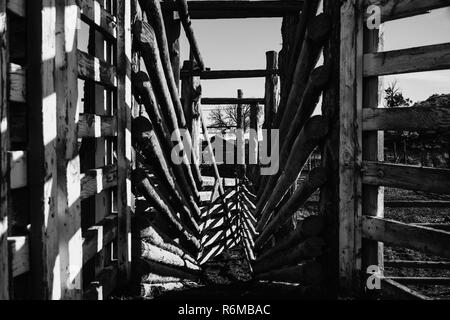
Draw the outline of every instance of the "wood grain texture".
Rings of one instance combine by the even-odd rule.
[[[449,106],[429,107],[392,108],[368,108],[363,110],[363,131],[380,130],[437,130],[435,131],[448,130],[450,127],[450,104]]]
[[[117,165],[110,165],[97,169],[93,169],[81,175],[81,188],[80,199],[86,199],[99,193],[104,190],[117,186],[118,182],[118,174]]]
[[[10,260],[12,273],[12,277],[16,277],[25,273],[29,272],[30,268],[30,257],[29,238],[26,236],[17,236],[15,237],[8,237],[8,242],[11,254],[11,258]]]
[[[78,138],[91,138],[108,137],[112,137],[117,136],[117,118],[114,116],[101,116],[93,114],[81,114],[78,124]]]
[[[395,297],[395,299],[408,300],[431,300],[430,298],[416,291],[411,289],[406,286],[388,278],[381,278],[381,290],[386,293],[390,297]]]
[[[450,170],[446,169],[428,168],[403,165],[389,164],[370,161],[364,161],[362,165],[363,183],[371,185],[382,186],[412,190],[429,192],[443,194],[450,194]]]
[[[386,245],[397,247],[407,248],[420,251],[426,253],[439,256],[446,258],[450,258],[450,249],[448,245],[450,238],[450,232],[442,231],[429,228],[411,225],[392,220],[375,217],[364,216],[362,219],[362,225],[363,237],[368,239],[382,242]]]
[[[106,248],[108,244],[117,239],[117,216],[113,215],[108,215],[103,220],[91,227],[83,233],[83,264],[85,264]]]
[[[14,102],[25,103],[27,94],[26,93],[26,73],[25,68],[19,65],[14,64],[10,64],[9,73],[9,97],[10,101]]]
[[[374,53],[366,53],[364,56],[364,76],[366,77],[398,74],[416,72],[441,70],[450,68],[450,43],[446,43],[444,44],[432,45],[398,50]]]
[[[409,17],[426,13],[430,10],[439,8],[449,6],[448,0],[430,0],[426,1],[420,0],[392,0],[388,1],[382,0],[364,0],[364,8],[374,5],[379,6],[381,10],[381,19],[383,22],[397,19]],[[368,16],[366,13],[366,20]]]
[[[98,58],[92,56],[84,52],[77,50],[78,68],[78,75],[81,79],[85,79],[94,81],[102,85],[110,87],[115,87],[117,84],[117,80],[116,67]]]
[[[117,19],[103,8],[98,1],[94,0],[76,0],[81,12],[81,19],[91,25],[95,26],[110,37],[116,38],[117,34]]]

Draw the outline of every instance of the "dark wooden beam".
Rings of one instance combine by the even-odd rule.
[[[203,80],[229,79],[246,78],[263,78],[274,75],[278,75],[279,71],[275,70],[255,69],[257,70],[208,70],[204,71],[196,70],[192,71],[182,70],[181,77],[198,76]]]
[[[195,1],[187,1],[187,2],[191,19],[216,19],[239,18],[251,18],[274,17],[282,17],[287,14],[296,14],[303,9],[304,0],[289,0],[285,1],[275,0],[238,0],[222,1],[218,0],[214,1],[206,0],[197,0]],[[161,3],[164,10],[177,10],[177,7],[172,3],[165,1]]]
[[[258,103],[260,104],[264,104],[264,98],[240,98],[242,99],[236,98],[202,98],[201,100],[201,104],[204,105],[221,105],[232,104],[230,105],[246,104],[253,105]]]

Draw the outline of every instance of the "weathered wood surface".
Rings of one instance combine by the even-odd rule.
[[[113,116],[103,116],[92,114],[81,114],[79,118],[78,127],[78,138],[89,138],[112,137],[117,136],[117,117]]]
[[[405,285],[442,285],[446,286],[450,285],[450,278],[448,277],[390,277],[386,278],[389,279]]]
[[[7,9],[18,16],[23,18],[26,17],[26,0],[7,0]]]
[[[446,169],[430,168],[402,165],[391,164],[369,161],[363,161],[362,170],[363,175],[362,179],[364,184],[382,186],[412,190],[429,192],[443,194],[450,194],[450,170]]]
[[[196,70],[181,70],[181,77],[198,76],[203,80],[231,79],[246,78],[262,78],[274,75],[278,75],[279,71],[275,68],[269,70],[264,69],[246,70],[202,70],[204,71]]]
[[[150,243],[141,241],[140,244],[140,250],[136,253],[135,251],[136,257],[141,257],[141,259],[148,260],[154,262],[160,263],[166,265],[180,268],[184,268],[189,270],[200,271],[200,267],[197,265],[170,251],[165,250]]]
[[[434,130],[438,131],[449,130],[450,126],[450,104],[449,106],[429,107],[392,108],[368,108],[363,110],[363,130],[367,131],[376,130]]]
[[[117,165],[109,165],[104,167],[96,169],[89,170],[89,171],[81,175],[81,188],[80,199],[85,199],[95,195],[109,188],[115,187],[118,183],[117,174]]]
[[[385,243],[387,245],[408,248],[431,254],[448,258],[450,257],[450,247],[447,245],[450,240],[450,232],[443,231],[419,226],[410,225],[396,221],[375,217],[362,217],[362,231],[365,238]]]
[[[14,102],[25,103],[27,95],[26,92],[26,70],[22,66],[15,64],[10,64],[9,73],[9,97],[10,101]]]
[[[11,255],[10,260],[11,268],[11,272],[10,276],[16,277],[25,273],[29,272],[30,268],[30,255],[29,238],[26,236],[16,236],[14,237],[8,237],[9,248]]]
[[[135,94],[137,93],[145,107],[162,148],[164,152],[164,156],[166,159],[170,159],[172,149],[178,141],[172,142],[170,132],[163,118],[162,112],[159,107],[154,94],[150,80],[147,74],[143,72],[139,72],[134,74],[133,75],[133,83],[135,87]],[[196,205],[196,198],[194,193],[191,188],[184,170],[183,171],[184,164],[180,165],[176,164],[171,160],[169,163],[182,190],[185,196],[189,201],[191,208],[197,213]]]
[[[302,182],[300,186],[295,191],[293,195],[289,197],[289,200],[283,205],[279,211],[274,213],[272,220],[265,226],[265,223],[269,220],[261,218],[258,224],[257,231],[261,232],[257,240],[256,248],[260,249],[272,234],[276,233],[284,224],[306,201],[316,190],[326,182],[327,176],[326,170],[322,168],[316,168],[311,172],[306,180]]]
[[[78,70],[78,76],[82,79],[86,79],[94,81],[102,85],[110,87],[117,87],[117,74],[116,67],[96,57],[94,57],[84,52],[77,50]]]
[[[103,300],[107,298],[113,291],[117,286],[119,278],[119,269],[116,263],[112,265],[104,268],[102,272],[96,277],[96,281],[93,282],[88,285],[87,288],[83,294],[83,300]]]
[[[9,106],[8,101],[8,68],[9,64],[8,43],[8,24],[6,8],[7,0],[1,0],[0,3],[0,300],[4,300],[9,299],[10,292],[9,287],[10,283],[8,245],[7,239],[8,233],[8,214],[10,209],[9,188],[9,177],[8,152],[10,149],[10,135],[8,119]]]
[[[302,97],[297,109],[292,111],[296,113],[289,119],[289,123],[284,124],[288,128],[280,129],[279,136],[281,149],[278,161],[279,169],[277,173],[263,180],[262,189],[257,204],[257,212],[261,212],[262,209],[265,202],[269,198],[277,180],[281,175],[282,171],[287,167],[287,162],[296,141],[302,133],[316,106],[320,97],[322,91],[329,78],[331,70],[329,68],[321,66],[323,67],[316,68],[312,73],[307,84],[302,86],[304,89]],[[323,138],[328,130],[324,128],[319,129],[317,130],[323,130]]]
[[[388,260],[384,262],[385,267],[398,268],[402,268],[425,269],[442,269],[446,270],[450,269],[450,262],[444,261],[417,261],[397,260]]]
[[[163,64],[161,60],[156,35],[154,29],[148,24],[139,20],[134,26],[134,33],[151,79],[152,85],[161,108],[167,127],[174,135],[175,140],[180,150],[180,154],[184,150],[181,136],[179,130],[180,126],[177,117],[184,116],[181,104],[178,98],[178,93],[176,92],[176,99],[172,99],[171,86],[167,86],[166,73]],[[186,154],[188,152],[183,152],[182,164],[191,190],[198,199],[198,193],[197,182],[191,169],[189,160]],[[177,112],[174,107],[178,105],[182,112]],[[192,142],[187,141],[189,149],[192,149]],[[190,136],[187,129],[185,137]],[[173,80],[173,73],[169,72],[170,76]]]
[[[116,38],[117,34],[117,21],[116,17],[112,15],[100,5],[100,3],[94,0],[76,0],[77,4],[80,8],[81,15],[81,19],[89,24],[94,25],[112,38]]]
[[[395,281],[391,279],[385,278],[381,278],[381,290],[386,293],[391,297],[402,300],[431,300],[430,298],[416,291],[411,289],[406,286]]]
[[[320,142],[328,133],[328,121],[320,116],[315,116],[309,120],[294,142],[289,155],[283,167],[279,169],[279,174],[270,177],[267,187],[272,189],[266,203],[259,203],[259,208],[257,204],[257,212],[260,212],[260,218],[257,230],[261,231],[278,203],[296,179],[312,151],[315,149]],[[274,178],[279,176],[278,181]]]
[[[316,237],[312,237],[307,239],[303,242],[293,247],[283,251],[267,257],[264,259],[258,259],[254,262],[253,267],[254,272],[258,274],[266,272],[270,270],[274,270],[280,267],[284,266],[293,265],[303,260],[308,260],[317,257],[322,254],[325,244],[325,242],[320,238]]]
[[[268,0],[234,0],[236,1],[199,0],[195,1],[189,0],[188,2],[190,15],[192,19],[215,19],[238,18],[251,18],[274,17],[282,17],[288,14],[296,14],[303,9],[304,1],[290,1]],[[176,6],[170,2],[167,1],[162,3],[163,8],[169,10],[176,10]]]
[[[109,215],[104,218],[103,220],[91,227],[83,233],[83,265],[87,263],[91,259],[102,252],[106,248],[108,244],[117,239],[118,231],[118,227],[117,225],[118,221],[117,216]]]
[[[175,128],[185,129],[184,140],[187,149],[192,150],[192,139],[187,127],[186,121],[182,105],[179,97],[178,86],[175,82],[174,74],[170,58],[169,46],[167,40],[167,36],[163,19],[160,3],[158,0],[146,0],[144,1],[140,1],[141,7],[144,10],[151,25],[151,29],[147,28],[145,22],[143,28],[138,26],[140,22],[136,23],[137,29],[141,28],[141,34],[138,39],[141,43],[141,47],[146,44],[157,48],[164,73],[165,82],[168,87],[169,95],[176,114]],[[197,188],[201,188],[202,182],[199,166],[199,161],[191,151],[188,157],[189,160],[192,164],[192,175],[195,180]],[[144,61],[148,64],[148,59],[144,56]],[[156,37],[156,43],[154,39],[151,38]],[[154,33],[151,34],[153,29]]]
[[[12,190],[22,188],[27,186],[27,153],[24,151],[10,151],[8,154],[8,158],[10,169],[10,178],[9,176],[10,188]]]
[[[157,208],[157,210],[165,214],[177,230],[189,241],[198,249],[200,249],[200,244],[194,233],[185,226],[180,220],[171,205],[164,196],[159,189],[153,183],[148,177],[146,173],[141,169],[136,169],[133,173],[133,181],[139,190],[149,203]]]
[[[399,74],[404,73],[428,71],[441,70],[450,68],[450,43],[434,45],[375,53],[368,53],[364,55],[364,77]]]
[[[136,277],[139,282],[146,284],[168,283],[179,282],[188,280],[198,282],[200,278],[199,274],[196,272],[188,272],[188,270],[184,270],[156,262],[145,259],[138,259],[134,267],[134,277]]]
[[[382,22],[409,17],[422,14],[427,13],[431,10],[439,8],[448,6],[449,4],[447,0],[430,0],[426,1],[420,0],[393,0],[389,1],[379,0],[364,0],[364,7],[367,8],[372,5],[378,6],[381,10],[381,18]],[[366,20],[369,16],[369,13],[366,13]]]
[[[303,219],[298,222],[295,230],[291,231],[287,236],[280,241],[273,247],[265,251],[263,251],[259,258],[262,259],[273,254],[284,250],[310,237],[318,236],[322,232],[324,228],[324,221],[323,217],[315,215],[316,216],[310,216]],[[263,248],[263,245],[259,246],[255,242],[255,249],[259,249],[259,247]]]
[[[321,264],[317,262],[312,261],[310,262],[306,262],[295,266],[283,268],[271,271],[266,272],[261,274],[256,274],[255,279],[260,280],[264,280],[284,282],[293,283],[299,283],[302,285],[316,285],[321,283],[323,279],[323,272]]]

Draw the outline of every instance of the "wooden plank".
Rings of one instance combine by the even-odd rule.
[[[400,200],[398,201],[389,201],[385,202],[385,207],[394,208],[450,208],[450,201],[440,200],[416,200],[412,201],[408,200]]]
[[[412,166],[391,164],[369,161],[363,161],[362,169],[363,179],[363,183],[371,185],[405,189],[409,190],[422,191],[443,194],[450,194],[450,170],[446,169],[427,168]]]
[[[131,69],[130,62],[132,61],[131,44],[132,46],[130,26],[131,22],[131,5],[130,1],[124,1],[116,0],[118,22],[117,37],[117,45],[116,49],[117,55],[117,68],[118,76],[117,99],[118,133],[117,141],[118,175],[117,201],[118,217],[118,243],[117,247],[119,278],[123,283],[127,283],[130,279],[131,247],[131,197],[132,193],[130,176],[131,156],[131,111],[132,103],[131,80]]]
[[[339,196],[340,200],[339,205],[339,283],[342,289],[352,292],[358,282],[357,276],[361,267],[358,255],[359,249],[357,240],[359,231],[357,227],[356,220],[361,213],[360,191],[358,187],[360,181],[357,172],[358,164],[361,160],[361,136],[357,129],[359,127],[357,114],[361,103],[358,99],[358,90],[362,84],[357,72],[358,39],[356,36],[358,28],[357,17],[357,6],[354,1],[346,0],[341,7],[340,56],[340,113],[339,117],[340,131],[339,162]]]
[[[78,138],[92,138],[109,137],[113,137],[117,136],[117,118],[114,116],[101,116],[94,114],[81,114],[78,124]]]
[[[26,101],[26,71],[22,66],[14,64],[10,64],[9,73],[9,82],[10,80],[9,89],[9,97],[10,101],[14,102],[25,103]]]
[[[117,186],[118,182],[118,172],[117,165],[109,165],[104,167],[96,169],[90,170],[86,173],[81,175],[81,188],[80,199],[82,200],[98,194],[104,190]]]
[[[226,104],[235,105],[242,104],[247,105],[251,105],[260,104],[264,105],[265,103],[265,99],[263,98],[241,98],[243,99],[235,98],[201,98],[201,104],[204,105],[228,105]]]
[[[8,216],[10,208],[9,189],[10,188],[9,181],[10,176],[8,160],[8,152],[10,149],[10,130],[8,121],[9,117],[8,88],[8,68],[9,64],[8,41],[8,24],[6,8],[6,0],[0,0],[0,300],[5,300],[9,299],[9,286],[10,282],[9,265],[8,244],[7,240],[8,232]]]
[[[450,269],[450,262],[442,261],[416,261],[396,260],[387,260],[389,261],[385,261],[385,267],[399,268],[430,269]]]
[[[448,277],[389,277],[388,279],[407,285],[444,285],[446,286],[450,285],[450,278]]]
[[[364,0],[364,7],[366,8],[372,5],[378,6],[381,10],[381,19],[383,22],[397,19],[409,17],[426,13],[431,10],[443,7],[449,6],[448,0],[429,0],[425,1],[421,0],[392,0],[388,1],[382,0]],[[371,14],[366,13],[366,20]],[[368,10],[363,10],[365,12]]]
[[[187,70],[181,70],[181,77],[199,76],[203,80],[231,79],[246,78],[264,78],[268,76],[278,75],[280,70],[276,69],[270,70],[263,69],[249,70],[202,70],[204,71],[196,70],[191,71]]]
[[[9,261],[7,236],[8,234],[8,215],[10,206],[9,193],[9,177],[8,152],[10,149],[10,132],[8,120],[9,116],[8,92],[8,68],[9,64],[8,41],[8,23],[6,9],[6,0],[0,0],[0,300],[5,300],[9,299]]]
[[[79,9],[75,0],[67,0],[55,2],[56,17],[55,70],[55,89],[57,109],[57,134],[56,145],[57,185],[55,189],[56,207],[58,215],[58,255],[60,272],[61,300],[76,300],[82,298],[82,244],[81,221],[81,203],[80,198],[81,190],[77,124],[79,119],[80,109],[78,95],[78,57],[76,49],[78,45],[77,28],[77,22],[79,14]]]
[[[117,228],[118,228],[116,215],[110,215],[105,217],[102,221],[91,227],[85,232],[83,234],[83,265],[100,253],[108,248],[107,245],[113,241],[117,238]]]
[[[18,16],[23,18],[26,17],[26,0],[7,0],[7,9]]]
[[[368,53],[364,55],[364,76],[367,77],[374,76],[391,75],[405,73],[428,71],[441,70],[450,68],[450,43],[446,43],[444,44],[432,45],[398,50],[375,53]]]
[[[380,130],[437,130],[435,131],[448,130],[450,127],[450,105],[446,106],[434,107],[421,107],[399,108],[368,108],[363,110],[363,131]]]
[[[82,51],[77,50],[78,68],[78,74],[79,78],[84,79],[95,81],[95,82],[108,87],[115,87],[117,84],[116,67],[96,57],[94,57]]]
[[[397,299],[408,300],[431,300],[430,298],[419,293],[391,279],[387,278],[381,278],[381,290],[390,296]]]
[[[450,232],[447,232],[430,228],[411,225],[392,220],[375,217],[362,216],[362,225],[363,237],[371,240],[383,242],[386,245],[414,249],[426,253],[441,256],[446,258],[450,258],[450,247],[447,245],[450,240]]]
[[[440,223],[414,223],[413,225],[421,226],[436,229],[446,231],[450,231],[450,224]]]
[[[12,190],[22,188],[27,186],[27,153],[24,151],[13,151],[9,153],[10,175],[10,187]]]
[[[80,8],[81,16],[82,20],[90,24],[96,26],[100,30],[111,37],[116,39],[117,28],[116,30],[117,23],[117,19],[112,15],[105,10],[97,0],[77,0],[77,3]]]
[[[15,237],[8,237],[8,242],[11,254],[10,260],[12,273],[12,277],[16,277],[30,271],[30,257],[29,238],[26,236],[17,236]]]
[[[192,19],[213,19],[236,18],[243,18],[282,17],[287,14],[296,14],[303,9],[304,0],[292,0],[288,1],[270,0],[229,0],[225,1],[209,0],[198,0],[196,1],[187,1],[189,8],[190,15]],[[165,1],[162,4],[163,9],[168,10],[176,10],[176,6],[170,2]]]

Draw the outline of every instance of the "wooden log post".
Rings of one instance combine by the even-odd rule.
[[[198,282],[200,278],[197,272],[191,272],[178,268],[160,263],[144,259],[140,259],[136,261],[134,268],[134,275],[137,281],[144,284],[168,283],[179,282],[188,280]]]
[[[200,77],[196,76],[182,76],[182,88],[181,92],[183,108],[186,118],[187,127],[191,135],[192,141],[192,151],[195,157],[200,161],[201,143],[200,135],[201,129],[200,109],[201,93]],[[193,61],[184,61],[182,71],[193,70],[194,66]]]
[[[116,0],[117,16],[117,77],[118,75],[117,98],[118,130],[117,146],[118,164],[118,187],[117,192],[118,196],[117,200],[118,216],[118,264],[119,278],[125,285],[130,279],[131,247],[131,198],[132,196],[130,174],[131,164],[131,152],[132,148],[131,141],[131,113],[132,103],[131,80],[131,65],[132,58],[130,25],[131,27],[131,1],[126,1]]]
[[[178,90],[180,93],[179,86],[180,82],[181,64],[180,40],[181,28],[181,23],[175,12],[169,11],[163,11],[164,22],[167,35],[167,39],[169,50],[169,55],[172,67],[174,78],[175,83]],[[174,0],[171,1],[174,2]]]
[[[261,212],[261,217],[258,224],[257,231],[262,231],[270,216],[270,215],[287,191],[295,181],[300,171],[303,167],[312,152],[328,133],[328,121],[321,116],[315,116],[308,121],[303,129],[298,136],[293,146],[288,159],[284,167],[269,199]]]
[[[321,168],[317,168],[310,172],[308,177],[299,187],[266,227],[262,228],[258,226],[257,230],[261,232],[259,238],[258,236],[256,247],[261,248],[270,235],[276,232],[296,211],[300,206],[304,204],[311,195],[321,186],[326,182],[327,174],[325,169]],[[262,219],[260,221],[262,226],[265,221],[266,220]]]
[[[10,292],[9,287],[10,282],[9,265],[8,243],[7,239],[8,233],[9,193],[10,184],[9,183],[9,177],[10,175],[8,161],[8,152],[10,149],[8,114],[9,109],[8,98],[8,68],[9,64],[8,43],[8,39],[7,35],[8,31],[7,9],[6,0],[1,0],[0,3],[0,91],[0,124],[1,128],[0,137],[0,300],[5,300],[9,299]]]
[[[265,81],[265,117],[264,121],[263,128],[267,130],[267,142],[268,150],[267,152],[270,157],[270,149],[271,143],[270,136],[271,138],[270,129],[273,128],[275,118],[278,111],[279,80],[279,76],[275,75],[267,75]],[[266,69],[269,73],[269,71],[274,70],[278,68],[278,55],[276,51],[267,51],[266,54]]]
[[[174,107],[174,101],[178,101],[181,107],[178,97],[178,92],[176,95],[178,100],[172,100],[171,91],[166,81],[164,68],[159,53],[158,44],[156,41],[157,34],[149,24],[141,21],[137,21],[134,26],[134,34],[137,41],[146,66],[152,81],[152,85],[164,116],[168,128],[174,136],[177,145],[182,156],[182,165],[191,190],[196,198],[199,198],[197,184],[190,166],[189,160],[184,148],[183,141],[180,134],[180,129],[177,117],[177,113]],[[185,137],[190,136],[189,132],[185,130]],[[186,146],[192,150],[192,144]]]
[[[146,199],[152,205],[159,211],[165,214],[169,219],[174,226],[185,238],[187,240],[195,246],[195,248],[200,249],[200,244],[197,238],[194,233],[181,222],[171,204],[149,178],[143,169],[137,168],[133,173],[133,180],[139,191]]]
[[[259,125],[259,120],[260,108],[259,104],[256,104],[250,107],[250,125],[248,149],[248,158],[249,156],[248,163],[249,167],[248,174],[251,181],[255,182],[257,175],[259,167]]]
[[[184,137],[185,139],[186,149],[192,150],[192,139],[187,127],[184,113],[175,81],[170,59],[169,48],[167,41],[167,36],[165,28],[160,4],[160,0],[140,0],[141,6],[147,15],[148,20],[151,24],[152,28],[154,31],[152,35],[147,35],[154,40],[145,39],[145,34],[138,38],[151,45],[152,45],[150,42],[155,41],[153,46],[157,47],[159,52],[160,60],[162,64],[163,72],[165,80],[165,84],[168,88],[168,92],[177,118],[175,122],[177,128],[186,130]],[[198,189],[202,187],[202,179],[199,167],[198,159],[191,152],[187,156],[189,161],[193,163],[193,169],[191,173]],[[148,34],[148,29],[143,32]],[[147,62],[145,55],[143,59]],[[137,26],[140,28],[138,22]]]
[[[264,204],[267,200],[272,191],[277,180],[286,164],[287,159],[291,151],[294,141],[314,111],[323,90],[328,81],[331,70],[327,67],[322,66],[317,68],[312,72],[303,94],[303,96],[295,116],[290,119],[290,126],[284,130],[288,134],[283,138],[280,134],[281,144],[281,149],[278,164],[279,168],[278,172],[265,180],[265,184],[262,186],[263,190],[260,194],[257,205],[257,213],[261,212]]]
[[[172,141],[170,132],[163,117],[161,110],[158,105],[150,80],[147,74],[143,72],[138,72],[133,74],[133,83],[135,87],[135,93],[139,95],[139,99],[143,104],[152,123],[160,144],[163,150],[166,159],[170,159],[172,150],[175,145]],[[199,211],[195,195],[191,189],[189,183],[182,165],[177,164],[172,161],[167,162],[171,167],[175,175],[175,177],[184,195],[188,200],[189,206],[193,212],[198,213]]]
[[[244,137],[245,131],[245,121],[244,106],[241,104],[237,104],[237,111],[236,120],[237,124],[236,131],[236,167],[237,173],[236,175],[238,179],[242,179],[245,175],[245,135]],[[244,94],[242,90],[238,88],[237,95],[237,99],[242,99]]]

